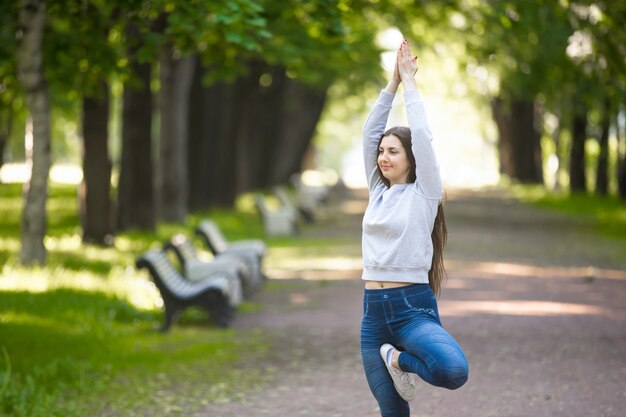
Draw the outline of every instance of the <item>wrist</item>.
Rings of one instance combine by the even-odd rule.
[[[395,93],[399,87],[400,81],[397,81],[393,79],[389,81],[385,89],[386,92],[391,93]]]
[[[415,79],[412,77],[408,78],[408,76],[406,80],[405,78],[402,82],[404,86],[405,90],[415,90],[417,89],[417,85]]]

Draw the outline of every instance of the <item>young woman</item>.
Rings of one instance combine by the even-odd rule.
[[[363,278],[365,282],[363,319],[361,329],[361,355],[368,383],[378,403],[383,417],[409,417],[409,401],[416,395],[414,373],[429,384],[450,389],[457,389],[467,381],[468,367],[466,357],[456,341],[441,325],[435,295],[439,293],[444,272],[442,254],[447,234],[442,207],[443,187],[422,100],[414,78],[417,71],[416,58],[412,56],[408,41],[404,40],[398,50],[394,73],[386,88],[382,91],[364,127],[364,157],[369,189],[369,203],[363,219]],[[404,85],[404,95],[409,127],[395,127],[384,131],[394,96],[400,83]]]

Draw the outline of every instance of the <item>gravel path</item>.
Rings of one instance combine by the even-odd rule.
[[[524,206],[495,192],[464,192],[450,192],[447,210],[450,243],[446,253],[448,276],[440,303],[441,321],[465,350],[470,364],[470,379],[461,390],[449,391],[422,384],[411,404],[412,416],[427,417],[622,417],[626,416],[626,250],[625,246],[593,233],[588,223]],[[334,202],[320,225],[303,230],[304,236],[355,237],[354,247],[345,247],[343,253],[322,254],[317,267],[300,270],[281,267],[277,261],[267,269],[270,276],[279,278],[254,299],[264,307],[259,313],[240,316],[233,326],[242,329],[262,329],[275,348],[266,363],[253,364],[267,370],[267,382],[234,400],[208,406],[199,416],[223,417],[248,416],[378,416],[377,405],[366,384],[359,358],[359,334],[362,288],[358,266],[361,217],[367,194],[355,191]],[[327,268],[329,256],[336,261],[337,269]]]

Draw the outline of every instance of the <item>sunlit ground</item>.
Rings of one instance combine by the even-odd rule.
[[[112,268],[106,276],[87,270],[76,271],[63,268],[27,268],[16,265],[6,264],[0,271],[0,291],[11,292],[20,292],[25,291],[33,293],[39,293],[61,289],[70,289],[95,292],[111,295],[126,300],[134,306],[140,309],[149,310],[162,307],[162,300],[155,285],[142,273],[138,273],[134,268],[123,269],[119,268]],[[101,256],[105,250],[99,249],[92,249]],[[55,250],[50,250],[48,256],[55,257]]]
[[[64,164],[56,164],[51,166],[49,177],[51,181],[60,184],[79,184],[82,180],[82,170],[78,165]],[[0,169],[0,182],[5,183],[24,183],[30,179],[30,166],[25,163],[6,163]]]

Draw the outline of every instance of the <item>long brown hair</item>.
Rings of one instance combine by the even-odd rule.
[[[444,212],[444,207],[446,198],[445,193],[439,203],[431,237],[433,248],[433,254],[431,268],[428,273],[429,279],[429,284],[433,292],[436,296],[440,295],[444,278],[446,274],[443,256],[444,248],[447,242],[447,229]],[[378,149],[383,138],[392,135],[396,136],[400,141],[406,154],[410,164],[409,173],[407,177],[407,183],[414,183],[416,180],[416,162],[411,147],[411,133],[408,127],[397,126],[389,129],[381,135],[378,144]],[[385,178],[378,164],[378,153],[377,151],[376,167],[381,180],[389,189],[390,185],[389,179]]]
[[[433,292],[437,297],[441,293],[443,281],[446,275],[443,254],[444,248],[447,242],[447,228],[445,220],[444,209],[446,199],[445,192],[444,195],[439,203],[433,229],[431,236],[433,247],[433,254],[431,268],[429,271],[429,283]]]

